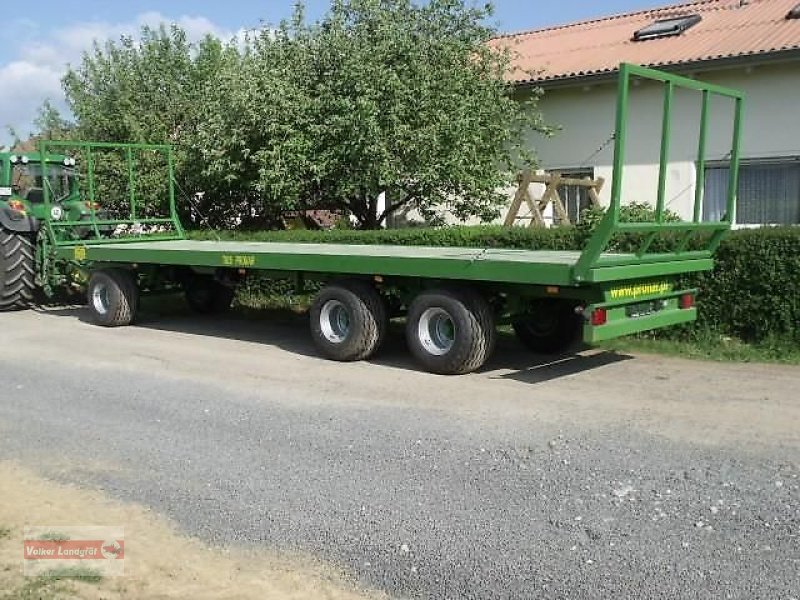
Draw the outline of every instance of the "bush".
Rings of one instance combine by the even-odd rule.
[[[225,240],[312,243],[373,244],[383,245],[442,246],[488,248],[543,249],[550,250],[574,250],[580,248],[576,228],[568,227],[551,229],[509,228],[498,226],[455,226],[439,228],[414,228],[366,231],[362,230],[329,230],[323,231],[301,230],[279,231],[225,231],[221,232],[201,231],[190,232],[191,238],[208,240],[220,238]]]
[[[591,207],[582,211],[580,220],[576,227],[579,245],[586,244],[607,212],[604,207]],[[619,216],[620,222],[641,223],[656,222],[656,210],[647,203],[633,203],[621,206]],[[647,235],[640,233],[619,233],[612,236],[608,247],[608,251],[627,252],[635,252],[641,247]],[[680,236],[673,233],[658,233],[649,246],[649,252],[665,252],[674,249],[679,242]],[[681,220],[680,216],[668,210],[664,210],[664,218],[665,222],[677,222]]]
[[[714,270],[687,279],[702,289],[699,299],[699,317],[695,329],[718,331],[752,342],[767,343],[774,339],[788,339],[800,344],[800,228],[785,227],[735,231],[725,239],[716,254]]]
[[[660,337],[679,338],[706,337],[709,332],[726,335],[761,344],[782,343],[800,344],[800,228],[785,227],[734,231],[724,240],[717,253],[713,271],[682,277],[681,285],[700,288],[698,321],[690,326],[665,329],[656,333]],[[215,239],[216,235],[224,239],[281,242],[379,244],[565,250],[579,250],[588,230],[571,227],[547,229],[507,228],[496,226],[423,228],[374,231],[301,231],[223,232],[191,232],[193,239]]]

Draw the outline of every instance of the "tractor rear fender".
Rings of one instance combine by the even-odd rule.
[[[33,233],[38,232],[40,225],[39,220],[33,217],[14,210],[6,206],[0,206],[0,225],[8,231],[16,233]]]

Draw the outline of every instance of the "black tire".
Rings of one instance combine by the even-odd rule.
[[[316,346],[323,355],[336,361],[354,361],[367,359],[374,355],[386,337],[388,326],[388,313],[385,301],[375,287],[366,281],[358,280],[341,280],[329,284],[318,293],[312,305],[310,313],[312,337]]]
[[[228,311],[231,307],[235,294],[235,289],[224,285],[210,277],[195,276],[185,283],[184,288],[187,303],[193,311],[202,314],[219,314]]]
[[[131,272],[119,269],[103,269],[92,273],[87,290],[88,307],[94,321],[99,325],[107,327],[116,327],[129,325],[134,322],[138,310],[139,298],[139,292],[136,280]]]
[[[33,236],[29,234],[11,232],[0,227],[0,312],[25,308],[32,303],[35,289],[35,252]]]
[[[553,299],[541,299],[531,305],[529,314],[515,318],[512,322],[512,326],[518,338],[526,348],[536,353],[547,354],[563,353],[578,347],[580,343],[583,325],[582,317],[575,312],[575,305],[569,302]]]
[[[408,345],[415,358],[430,372],[450,375],[470,373],[482,367],[493,352],[496,339],[495,319],[489,303],[478,293],[469,289],[444,289],[423,292],[414,299],[408,313],[406,331]]]

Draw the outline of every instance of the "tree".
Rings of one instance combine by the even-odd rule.
[[[162,26],[157,28],[143,27],[137,40],[128,36],[101,45],[96,42],[92,51],[84,54],[80,65],[69,70],[63,80],[66,97],[76,119],[76,136],[86,140],[173,145],[175,153],[176,183],[184,199],[199,191],[212,190],[208,197],[238,197],[243,190],[227,181],[205,179],[200,154],[197,149],[196,136],[206,95],[224,62],[235,49],[210,36],[195,44],[189,42],[184,31],[177,26]],[[139,194],[162,198],[166,172],[163,164],[156,157],[138,157]],[[105,193],[108,198],[124,198],[127,172],[122,165],[122,157],[101,153],[106,176],[111,172],[119,176]],[[224,222],[225,202],[218,202],[221,208],[218,220]],[[185,201],[182,206],[187,217],[192,214]],[[108,185],[109,176],[100,180]]]
[[[33,122],[36,132],[33,136],[51,140],[59,140],[68,139],[72,136],[74,128],[74,124],[63,117],[58,109],[57,109],[48,98],[43,103],[38,110],[37,115]]]
[[[6,128],[13,141],[10,146],[12,152],[35,152],[40,139],[56,140],[69,139],[74,131],[74,124],[62,116],[59,110],[55,107],[50,99],[46,99],[39,108],[33,122],[34,131],[30,132],[27,136],[21,136],[16,128],[10,127]]]
[[[220,171],[248,173],[258,193],[270,207],[331,208],[355,215],[363,228],[375,228],[397,210],[416,209],[431,221],[447,209],[458,217],[493,218],[507,198],[499,190],[508,185],[513,163],[524,155],[523,137],[532,130],[544,130],[534,94],[528,101],[515,100],[504,78],[510,56],[485,44],[496,32],[484,24],[492,8],[468,9],[462,0],[432,0],[419,6],[410,0],[335,0],[328,15],[318,24],[306,24],[301,6],[293,20],[250,40],[239,64],[226,78],[224,99],[212,99],[213,107],[203,129],[207,146],[217,139],[228,145],[219,157]],[[387,207],[379,211],[379,194],[386,193]]]
[[[70,69],[64,77],[63,84],[68,102],[76,118],[80,133],[94,139],[134,142],[180,142],[196,125],[198,113],[197,108],[202,102],[207,83],[218,67],[223,51],[223,43],[209,35],[197,44],[190,43],[181,27],[162,25],[158,28],[142,27],[138,40],[128,36],[101,45],[95,42],[93,50],[84,54],[80,66]]]
[[[432,0],[419,6],[408,0],[336,0],[327,18],[309,31],[313,69],[308,82],[314,103],[316,177],[306,177],[308,196],[331,200],[351,211],[365,228],[374,228],[396,209],[415,208],[430,219],[444,206],[458,217],[494,218],[507,198],[499,190],[508,183],[514,161],[521,156],[525,132],[544,129],[534,99],[523,103],[513,99],[504,78],[510,57],[485,45],[496,32],[484,24],[491,14],[491,7],[467,8],[462,0]],[[387,208],[379,214],[377,196],[386,191]]]
[[[204,192],[202,208],[215,224],[268,226],[286,209],[330,208],[354,215],[364,229],[377,227],[395,211],[415,209],[428,219],[437,219],[445,209],[461,218],[493,218],[507,199],[499,190],[507,185],[516,162],[524,158],[524,138],[532,131],[544,131],[534,94],[528,101],[515,99],[504,77],[509,64],[509,54],[486,44],[496,31],[485,25],[492,7],[468,8],[463,0],[334,0],[329,13],[318,23],[307,23],[300,5],[291,20],[234,43],[208,38],[193,46],[179,28],[143,29],[140,42],[129,38],[95,47],[63,82],[82,137],[112,141],[168,142],[177,146],[177,180],[189,193]],[[385,192],[388,206],[380,211],[378,197]]]
[[[241,52],[228,48],[228,57],[208,86],[200,112],[202,116],[196,133],[195,142],[206,181],[218,181],[221,186],[238,186],[238,195],[229,197],[227,205],[233,208],[243,226],[257,226],[276,222],[284,211],[310,206],[303,199],[303,181],[313,169],[313,114],[307,83],[309,47],[302,24],[302,10],[298,10],[293,21],[282,23],[278,29],[262,31],[243,40]],[[218,201],[220,194],[211,194]]]

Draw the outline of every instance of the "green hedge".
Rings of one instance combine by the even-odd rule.
[[[723,242],[716,256],[716,265],[714,271],[685,278],[684,284],[700,287],[702,292],[698,302],[700,319],[691,327],[666,329],[660,334],[672,337],[692,335],[710,331],[758,343],[776,339],[800,343],[800,227],[747,230],[732,232]],[[197,239],[222,239],[317,243],[385,244],[567,250],[579,249],[586,234],[574,228],[536,229],[481,226],[477,227],[420,228],[377,231],[336,230],[332,231],[192,232],[191,237]]]
[[[699,318],[694,328],[730,334],[746,341],[764,342],[772,338],[787,339],[800,344],[800,227],[744,230],[731,233],[721,245],[715,257],[715,269],[711,272],[699,274],[691,281],[701,288]]]
[[[193,239],[213,240],[219,238],[225,240],[313,243],[373,244],[388,245],[442,246],[493,248],[546,249],[561,250],[574,249],[579,246],[578,233],[575,228],[563,228],[551,229],[507,228],[499,226],[454,226],[439,228],[412,228],[368,231],[356,230],[327,230],[323,231],[303,230],[259,231],[196,231],[189,234]]]

